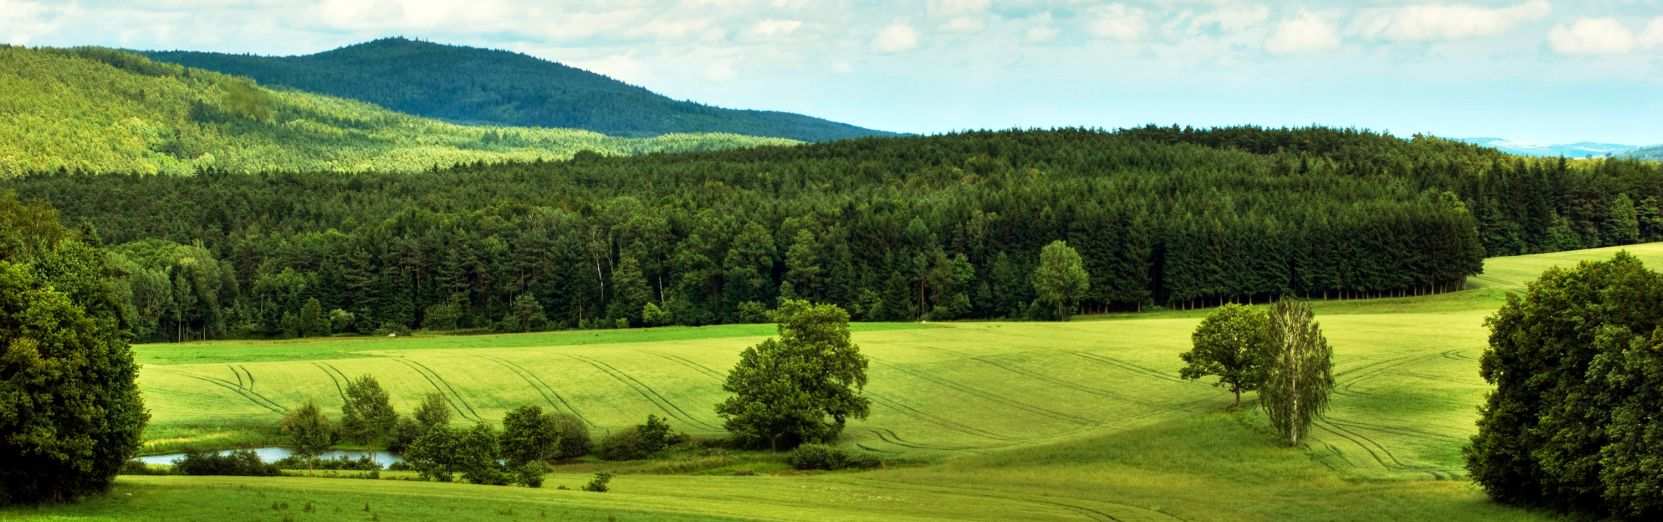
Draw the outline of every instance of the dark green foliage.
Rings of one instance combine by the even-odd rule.
[[[588,429],[583,420],[573,414],[552,412],[548,415],[553,421],[553,426],[558,436],[557,451],[553,458],[560,459],[575,458],[590,454],[592,443]]]
[[[592,480],[583,486],[583,491],[602,493],[610,491],[609,484],[613,474],[606,472],[597,472]]]
[[[874,139],[778,149],[471,167],[432,173],[342,176],[316,174],[204,175],[195,178],[41,175],[0,183],[60,205],[68,219],[91,225],[138,267],[127,279],[148,340],[225,336],[245,324],[253,335],[279,335],[283,313],[298,314],[309,300],[354,313],[354,331],[496,327],[509,331],[568,326],[613,327],[619,317],[641,325],[652,302],[677,325],[753,320],[780,297],[810,296],[843,307],[860,320],[1021,317],[1038,297],[1031,283],[1044,246],[1060,239],[1079,253],[1088,282],[1078,308],[1091,311],[1158,305],[1184,307],[1289,295],[1327,297],[1416,294],[1457,288],[1476,271],[1489,243],[1515,241],[1513,250],[1541,248],[1552,227],[1569,244],[1600,243],[1599,225],[1612,207],[1604,191],[1632,192],[1638,216],[1647,215],[1642,180],[1657,168],[1614,161],[1558,173],[1533,163],[1499,163],[1492,177],[1490,153],[1431,139],[1408,140],[1322,129],[1218,131],[1165,136],[1147,130],[974,133],[926,138]],[[1552,174],[1566,186],[1530,193]],[[1188,141],[1213,141],[1232,136],[1217,150]],[[1038,316],[1057,315],[1052,302]],[[121,210],[97,201],[123,201]]]
[[[877,457],[867,454],[852,454],[840,448],[823,444],[804,444],[794,449],[787,458],[787,463],[797,470],[822,470],[865,469],[880,467],[883,463]]]
[[[603,438],[595,453],[604,460],[633,460],[649,458],[670,447],[683,441],[683,437],[673,433],[667,421],[654,415],[649,415],[644,424],[627,428],[614,432]]]
[[[779,337],[746,349],[724,383],[723,389],[733,395],[715,408],[725,420],[725,427],[741,445],[781,450],[793,448],[802,443],[835,441],[849,418],[865,418],[869,411],[869,400],[860,394],[866,384],[867,359],[850,340],[847,313],[837,306],[789,299],[777,311]]]
[[[319,407],[313,401],[308,401],[302,405],[287,412],[280,422],[279,428],[289,440],[290,444],[299,455],[317,455],[334,445],[337,434],[336,428],[322,413]]]
[[[430,429],[409,445],[403,456],[409,467],[417,471],[423,480],[436,480],[442,482],[451,482],[455,474],[464,470],[462,453],[464,442],[462,433],[447,427]]]
[[[548,466],[542,462],[533,461],[513,467],[513,483],[532,488],[540,488],[544,481],[544,477],[549,471]]]
[[[308,56],[272,57],[179,51],[149,53],[156,60],[254,78],[260,82],[366,101],[402,112],[466,122],[484,122],[521,126],[582,128],[610,134],[635,136],[685,132],[726,132],[814,141],[887,134],[806,116],[780,112],[726,109],[671,99],[601,75],[517,53],[391,38],[373,41]],[[488,146],[513,142],[514,135],[488,132],[481,142]]]
[[[67,501],[106,490],[115,474],[139,447],[140,434],[148,418],[135,382],[137,371],[123,329],[132,317],[111,301],[110,287],[99,279],[116,271],[107,257],[72,240],[48,206],[21,203],[10,194],[0,191],[0,464],[0,504]]]
[[[451,409],[444,395],[436,392],[424,395],[423,400],[411,416],[400,418],[395,426],[393,435],[388,445],[389,452],[404,452],[418,439],[434,428],[448,428],[451,416]]]
[[[346,397],[342,407],[341,433],[346,439],[362,444],[375,444],[384,442],[394,432],[398,419],[398,415],[391,404],[389,395],[372,375],[364,375],[349,382],[345,390]]]
[[[502,453],[511,467],[517,467],[528,463],[546,461],[560,457],[560,431],[553,416],[544,414],[541,408],[533,405],[512,409],[505,416],[503,422],[503,432],[500,438]]]
[[[187,475],[266,476],[275,476],[281,473],[276,464],[263,463],[254,451],[246,450],[238,450],[224,453],[202,452],[187,452],[182,459],[175,461],[174,467],[176,472]]]
[[[468,482],[476,484],[493,485],[505,485],[509,483],[509,477],[507,471],[499,461],[503,457],[500,447],[498,436],[490,426],[485,424],[479,424],[462,434],[456,447],[455,462],[458,470]]]
[[[1481,410],[1478,431],[1465,451],[1470,476],[1495,499],[1509,503],[1544,506],[1617,519],[1650,520],[1663,517],[1663,417],[1663,307],[1663,276],[1645,268],[1637,258],[1622,252],[1608,262],[1586,262],[1575,269],[1549,269],[1521,295],[1509,295],[1508,303],[1487,322],[1492,329],[1490,344],[1481,361],[1482,376],[1496,387]]]
[[[1267,356],[1264,362],[1264,374],[1259,393],[1260,405],[1276,431],[1292,446],[1297,446],[1309,432],[1309,425],[1325,411],[1335,382],[1332,373],[1332,352],[1308,303],[1284,297],[1272,306],[1268,315]]]
[[[314,456],[299,454],[294,454],[272,463],[280,468],[294,469],[299,468],[325,470],[349,470],[368,471],[381,470],[383,467],[371,457],[367,455],[356,458],[321,458]]]
[[[1242,392],[1256,390],[1263,383],[1265,370],[1270,353],[1270,327],[1267,313],[1263,311],[1236,304],[1228,304],[1210,313],[1201,323],[1192,336],[1193,348],[1179,356],[1187,365],[1179,371],[1183,379],[1195,380],[1208,376],[1218,376],[1217,386],[1229,388],[1235,397],[1235,405],[1239,406]]]

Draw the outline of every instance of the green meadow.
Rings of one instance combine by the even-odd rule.
[[[1230,394],[1207,383],[1178,380],[1179,359],[1204,311],[1172,311],[1087,317],[1064,323],[1022,322],[879,323],[854,325],[854,339],[870,359],[871,417],[848,426],[843,444],[883,456],[895,465],[869,472],[801,473],[788,470],[771,456],[711,449],[679,452],[664,462],[618,464],[586,462],[558,468],[542,490],[414,482],[389,472],[380,480],[305,477],[121,477],[111,495],[69,506],[0,511],[0,519],[86,520],[307,519],[456,520],[926,520],[946,518],[1004,520],[1528,520],[1552,516],[1494,504],[1466,479],[1461,454],[1488,386],[1478,376],[1478,359],[1486,344],[1485,318],[1543,270],[1628,250],[1655,267],[1663,260],[1663,242],[1629,247],[1490,259],[1464,291],[1434,296],[1316,303],[1318,318],[1334,349],[1337,385],[1330,409],[1302,448],[1280,447],[1257,409],[1230,410]],[[442,392],[455,410],[456,423],[499,422],[506,410],[528,403],[576,414],[599,436],[656,414],[699,439],[723,434],[712,406],[724,397],[720,383],[741,349],[773,334],[772,325],[728,326],[498,335],[214,342],[136,346],[142,388],[153,418],[146,432],[146,453],[281,444],[273,428],[283,411],[311,399],[338,415],[345,378],[374,374],[405,413],[426,393]],[[617,471],[610,494],[576,491],[591,472]]]

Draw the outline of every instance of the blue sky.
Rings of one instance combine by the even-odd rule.
[[[1462,137],[1494,136],[1535,143],[1601,141],[1636,144],[1663,144],[1663,0],[1351,2],[937,0],[919,1],[690,0],[542,1],[295,0],[111,1],[0,0],[0,42],[41,46],[99,45],[146,49],[184,49],[275,54],[306,54],[382,36],[402,35],[441,42],[510,49],[596,71],[676,97],[726,106],[788,110],[892,131],[936,132],[970,128],[1184,124],[1332,125]]]

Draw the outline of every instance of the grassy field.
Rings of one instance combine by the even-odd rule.
[[[719,453],[683,457],[687,475],[629,471],[613,481],[615,492],[602,495],[553,489],[557,484],[576,488],[596,463],[560,470],[544,490],[320,478],[122,477],[114,494],[85,504],[42,511],[0,511],[0,518],[208,519],[287,502],[258,516],[368,519],[364,504],[386,519],[659,519],[892,520],[957,518],[1049,520],[1536,519],[1547,515],[1492,504],[1466,479],[1460,454],[1486,390],[1476,360],[1485,346],[1484,320],[1513,292],[1550,266],[1611,257],[1616,248],[1491,260],[1464,292],[1429,297],[1317,303],[1318,317],[1335,350],[1337,389],[1330,410],[1304,448],[1280,448],[1257,410],[1227,411],[1232,398],[1222,389],[1176,378],[1191,332],[1205,311],[1163,312],[1083,318],[1069,323],[986,322],[855,325],[855,339],[869,357],[873,415],[849,427],[845,444],[915,464],[863,473],[734,475],[723,462],[747,457]],[[692,435],[719,435],[720,379],[743,348],[773,333],[768,325],[511,335],[140,345],[141,384],[154,417],[146,435],[148,451],[268,444],[280,412],[310,398],[338,412],[342,379],[374,374],[407,412],[423,393],[440,391],[451,401],[460,422],[499,421],[508,408],[533,403],[582,416],[599,435],[657,413]],[[1663,243],[1627,247],[1653,267],[1663,260]],[[320,506],[314,513],[293,512],[308,501]]]

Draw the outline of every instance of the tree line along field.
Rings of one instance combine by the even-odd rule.
[[[1110,315],[1069,322],[856,323],[855,340],[870,359],[872,417],[850,424],[842,444],[878,453],[902,465],[865,473],[731,475],[767,466],[735,455],[705,455],[621,475],[608,495],[420,483],[311,478],[122,477],[114,495],[73,506],[0,513],[8,517],[199,518],[249,505],[317,503],[321,514],[361,515],[365,502],[385,518],[528,519],[549,515],[630,520],[735,519],[863,519],[1208,520],[1367,519],[1520,520],[1546,516],[1492,503],[1466,479],[1461,454],[1486,391],[1475,361],[1485,345],[1484,319],[1545,268],[1610,257],[1618,248],[1487,259],[1486,275],[1470,279],[1467,290],[1438,296],[1316,303],[1317,317],[1335,350],[1336,390],[1328,413],[1301,448],[1280,448],[1257,410],[1226,411],[1232,397],[1224,390],[1176,377],[1200,311]],[[153,416],[146,438],[147,451],[271,443],[278,411],[312,398],[331,409],[341,404],[336,385],[344,376],[375,375],[405,412],[424,394],[439,390],[450,400],[459,423],[496,422],[508,408],[530,403],[581,415],[600,434],[657,413],[690,434],[716,436],[721,429],[711,407],[723,397],[719,383],[740,349],[772,333],[764,324],[481,336],[234,341],[137,346],[141,385]],[[576,487],[594,465],[581,464],[550,476],[551,483]],[[1663,259],[1663,243],[1623,247],[1654,267]]]

